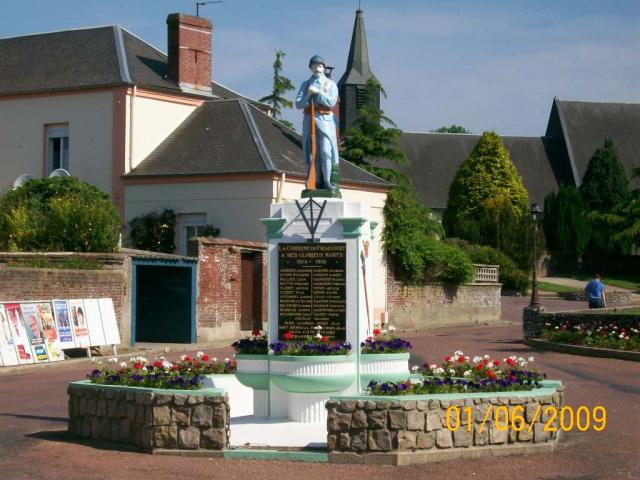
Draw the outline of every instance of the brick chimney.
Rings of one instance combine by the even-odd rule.
[[[168,59],[167,74],[170,79],[176,82],[183,90],[198,93],[211,93],[212,55],[212,25],[210,21],[201,17],[196,17],[184,14],[175,13],[169,15],[167,19],[168,31]]]

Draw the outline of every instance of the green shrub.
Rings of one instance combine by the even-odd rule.
[[[73,177],[57,177],[30,181],[21,187],[7,192],[0,200],[0,250],[17,251],[61,251],[84,252],[111,252],[117,249],[121,223],[118,211],[107,195],[96,187],[83,182]]]
[[[174,211],[166,208],[162,213],[154,212],[137,217],[129,222],[130,230],[129,234],[135,249],[166,253],[175,253],[175,237],[176,215]]]
[[[457,239],[447,239],[448,244],[457,246],[467,253],[470,257],[473,263],[479,264],[496,265],[500,265],[499,277],[504,289],[516,291],[522,294],[526,294],[530,284],[529,276],[527,272],[519,268],[513,260],[503,253],[489,246],[485,246],[473,245],[463,240]]]
[[[572,186],[561,186],[557,193],[553,192],[547,195],[544,201],[544,207],[543,226],[547,244],[550,250],[563,254],[574,253],[579,256],[584,253],[589,242],[590,226],[587,216],[587,207],[578,189]]]
[[[456,248],[443,244],[440,240],[443,235],[443,230],[434,213],[417,202],[412,191],[402,188],[394,188],[389,192],[384,210],[385,224],[382,236],[388,253],[401,280],[411,283],[422,283],[427,280],[460,283],[469,281],[473,275],[473,267],[468,255]]]
[[[590,210],[595,210],[605,213],[610,211],[617,205],[626,201],[629,195],[628,185],[629,181],[624,168],[617,158],[617,150],[611,139],[606,139],[602,147],[598,148],[590,159],[579,190]]]

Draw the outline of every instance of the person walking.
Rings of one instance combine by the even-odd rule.
[[[605,285],[601,282],[599,274],[595,274],[594,279],[589,282],[588,283],[585,288],[585,291],[587,295],[589,308],[606,308]]]

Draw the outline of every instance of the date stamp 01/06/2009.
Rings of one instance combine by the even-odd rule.
[[[480,425],[475,427],[481,432],[492,423],[498,431],[504,431],[511,430],[532,432],[535,423],[544,423],[544,432],[556,432],[560,430],[567,432],[575,429],[584,432],[591,428],[595,431],[599,432],[605,429],[607,421],[607,413],[604,406],[596,406],[591,409],[583,404],[576,409],[569,406],[564,406],[560,409],[553,405],[543,406],[538,404],[536,409],[528,413],[522,405],[517,405],[510,408],[504,405],[495,406],[489,403]],[[451,431],[462,429],[473,430],[474,410],[471,406],[465,407],[450,406],[447,410],[445,424],[446,428]]]

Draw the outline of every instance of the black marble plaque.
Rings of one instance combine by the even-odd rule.
[[[283,340],[284,333],[291,332],[294,336],[294,340],[303,340],[307,337],[314,337],[318,331],[313,327],[322,326],[321,334],[332,340],[346,341],[346,243],[279,243],[278,248],[278,310],[279,318],[278,339]]]

